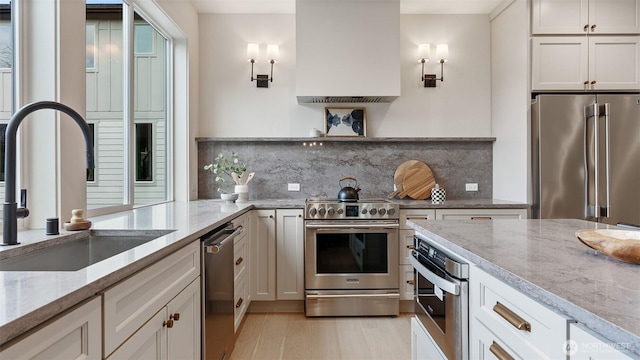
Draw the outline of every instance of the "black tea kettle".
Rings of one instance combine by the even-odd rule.
[[[353,177],[344,177],[338,181],[341,188],[338,194],[338,200],[342,202],[355,202],[359,200],[358,193],[361,190],[357,183],[357,179]],[[350,186],[342,186],[342,180],[351,180],[355,181],[355,188]]]

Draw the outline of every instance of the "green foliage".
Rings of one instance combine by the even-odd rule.
[[[237,152],[232,151],[230,160],[221,153],[216,156],[213,163],[204,166],[204,170],[208,170],[215,174],[215,181],[222,185],[225,181],[225,175],[231,179],[231,173],[233,172],[240,176],[247,170],[246,165],[244,162],[239,161]]]

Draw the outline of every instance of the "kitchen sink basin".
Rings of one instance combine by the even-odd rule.
[[[0,260],[0,271],[76,271],[143,244],[174,231],[175,230],[92,230],[82,237],[70,236],[70,240],[61,239],[56,244],[19,255]]]

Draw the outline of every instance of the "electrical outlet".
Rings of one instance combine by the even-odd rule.
[[[300,184],[298,183],[288,183],[288,191],[300,191]]]
[[[478,190],[478,184],[476,183],[466,183],[466,187],[465,188],[467,192],[477,192]]]

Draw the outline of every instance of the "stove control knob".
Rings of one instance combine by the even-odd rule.
[[[318,211],[318,212],[320,216],[324,216],[326,212],[326,209],[324,208],[320,208]]]
[[[309,213],[311,216],[315,216],[317,212],[317,209],[313,207],[309,209]]]
[[[394,208],[390,208],[387,212],[388,215],[393,215],[395,213],[395,209]]]
[[[380,208],[378,211],[379,214],[381,215],[385,215],[386,211],[386,209],[384,208]]]
[[[367,209],[363,208],[361,211],[362,214],[367,214]]]
[[[344,210],[342,208],[338,208],[337,211],[337,212],[339,215],[343,214]]]
[[[328,215],[333,216],[335,212],[335,211],[333,207],[329,207],[327,211]]]
[[[377,211],[377,209],[373,208],[369,210],[369,214],[374,215],[376,215]]]

